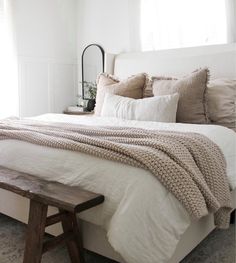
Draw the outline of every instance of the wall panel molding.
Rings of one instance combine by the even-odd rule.
[[[55,113],[62,113],[68,105],[74,105],[76,102],[76,96],[78,92],[77,69],[77,59],[65,59],[61,58],[59,59],[40,57],[28,57],[18,56],[19,76],[19,83],[20,105],[20,117],[28,117],[52,112]]]

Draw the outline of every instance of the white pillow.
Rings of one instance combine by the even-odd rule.
[[[177,107],[179,96],[179,94],[177,93],[171,95],[157,96],[149,98],[139,99],[134,99],[120,96],[108,93],[106,92],[103,105],[101,113],[101,116],[106,117],[115,117],[123,119],[132,120],[146,121],[167,122],[176,122],[176,117]]]

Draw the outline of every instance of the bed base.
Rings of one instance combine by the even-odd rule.
[[[168,263],[175,263],[179,262],[195,248],[211,231],[215,228],[213,222],[213,216],[209,215],[196,222],[193,222],[182,236],[178,244],[174,254],[171,259]],[[83,238],[84,246],[86,249],[94,252],[122,263],[126,263],[118,253],[116,253],[109,243],[106,236],[106,232],[102,228],[87,222],[81,221],[82,228],[83,232]],[[0,213],[4,214],[11,217],[24,223],[28,223],[28,217],[29,201],[25,198],[0,188],[0,200],[7,200],[7,207],[4,202],[0,202]],[[62,233],[62,227],[58,224],[53,226],[48,227],[46,231],[47,232],[53,235],[57,235]],[[236,208],[236,189],[231,192],[232,197],[233,207]],[[57,209],[53,207],[49,207],[48,215],[56,213]]]

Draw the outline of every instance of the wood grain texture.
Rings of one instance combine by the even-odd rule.
[[[30,199],[30,207],[28,225],[24,255],[24,259],[23,263],[40,263],[42,258],[42,254],[64,243],[66,243],[71,260],[72,263],[84,263],[83,248],[81,234],[79,230],[76,213],[83,211],[102,203],[105,200],[103,196],[95,193],[83,190],[81,188],[64,185],[56,182],[50,182],[40,179],[28,174],[8,169],[0,166],[0,188],[10,191]],[[45,227],[59,222],[62,223],[64,233],[48,241],[43,242]],[[54,215],[47,217],[48,205],[57,207],[60,212]]]
[[[79,187],[64,185],[60,183],[56,182],[52,182],[43,180],[28,174],[8,169],[0,166],[0,188],[7,190],[28,198],[39,202],[48,205],[57,207],[57,208],[72,212],[80,212],[103,203],[104,199],[104,196],[89,191],[83,190]]]
[[[75,214],[71,213],[67,213],[67,218],[63,218],[62,221],[62,225],[64,233],[71,232],[73,232],[74,236],[74,238],[67,241],[66,243],[69,255],[72,263],[85,263],[84,257],[82,240],[80,231],[79,230],[77,219]]]
[[[41,263],[43,244],[43,239],[45,231],[45,226],[47,214],[47,210],[48,206],[46,205],[33,200],[31,200],[30,205],[29,218],[28,222],[28,226],[26,238],[26,242],[24,254],[24,258],[23,263]]]
[[[47,217],[46,224],[45,226],[47,227],[62,221],[63,216],[64,217],[66,217],[67,213],[66,210],[65,212],[63,212],[55,214],[52,215]]]

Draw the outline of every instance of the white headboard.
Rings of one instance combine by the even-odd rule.
[[[229,44],[209,46],[168,50],[154,51],[146,52],[124,53],[114,56],[116,55],[107,54],[107,65],[106,70],[110,73],[116,75],[121,78],[125,78],[131,75],[142,72],[146,72],[152,75],[157,75],[180,76],[188,74],[198,68],[207,66],[210,70],[211,78],[224,77],[236,78],[236,43],[233,44]]]

